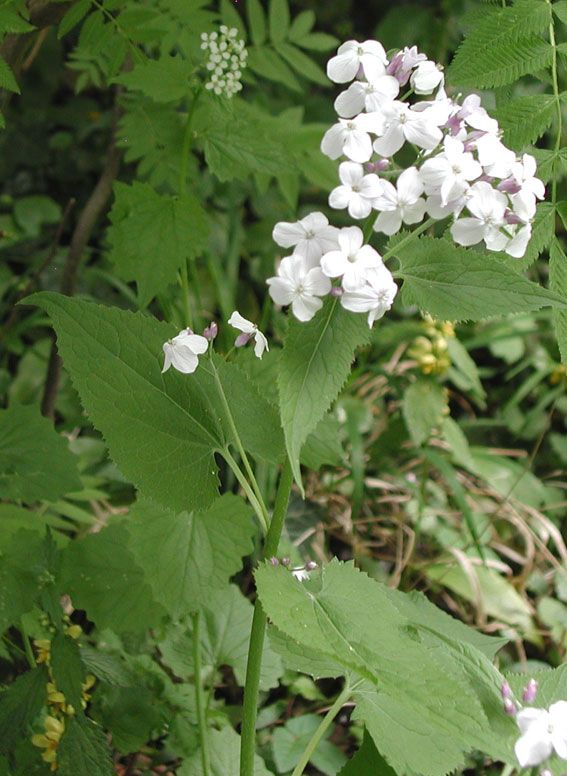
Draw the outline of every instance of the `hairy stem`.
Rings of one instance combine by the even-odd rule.
[[[200,741],[203,776],[210,776],[211,772],[207,730],[206,707],[204,702],[203,689],[201,679],[201,673],[202,669],[201,660],[200,631],[200,611],[191,613],[192,627],[192,635],[193,657],[195,690],[196,706]]]
[[[255,732],[257,713],[260,676],[266,625],[266,616],[257,597],[255,604],[248,656],[244,697],[241,739],[240,776],[253,776],[254,772],[255,740]],[[281,476],[275,500],[274,509],[267,536],[263,555],[264,559],[276,555],[287,511],[293,480],[293,475],[290,461],[286,460]]]

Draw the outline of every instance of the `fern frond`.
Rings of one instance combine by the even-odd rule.
[[[555,108],[555,101],[553,95],[543,94],[519,97],[503,105],[497,110],[496,115],[500,125],[504,132],[504,140],[507,145],[516,150],[521,150],[526,146],[534,143],[549,127],[553,119]]]

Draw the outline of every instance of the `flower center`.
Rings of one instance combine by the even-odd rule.
[[[357,259],[357,258],[356,254],[349,254],[347,258],[350,263],[356,263]]]
[[[364,53],[364,52],[363,48],[359,46],[357,49],[357,55],[361,57]]]
[[[357,185],[353,185],[351,188],[353,192],[358,193],[360,192],[360,187]]]
[[[306,233],[306,239],[313,239],[315,236],[315,234],[313,230],[308,230]]]
[[[460,173],[462,172],[461,168],[457,165],[456,164],[452,166],[452,172],[456,175],[462,174]]]
[[[347,129],[351,130],[351,131],[356,129],[356,126],[354,122],[350,121],[348,121],[346,127],[347,125]]]

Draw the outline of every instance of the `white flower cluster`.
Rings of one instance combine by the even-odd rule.
[[[545,197],[544,185],[536,176],[536,160],[526,153],[521,159],[501,142],[498,124],[480,105],[480,98],[473,93],[461,102],[445,95],[443,70],[414,47],[397,52],[389,61],[381,43],[348,41],[328,63],[327,72],[330,79],[340,84],[355,80],[334,102],[339,121],[327,131],[322,141],[321,150],[332,159],[347,158],[339,167],[340,184],[330,195],[330,207],[347,210],[353,218],[365,218],[374,210],[379,212],[373,228],[390,236],[406,224],[420,223],[426,215],[435,219],[454,218],[450,233],[459,245],[470,246],[483,241],[490,251],[503,251],[517,258],[523,257],[531,235],[531,222],[536,212],[536,200]],[[413,166],[401,171],[392,158],[407,142],[418,152]],[[407,102],[409,95],[431,95],[436,90],[433,99]],[[396,185],[377,176],[385,170],[397,177]],[[400,87],[410,87],[402,98],[398,98]]]
[[[210,79],[206,84],[206,89],[211,90],[218,95],[223,95],[229,98],[233,96],[242,89],[241,77],[243,68],[245,67],[248,54],[244,40],[237,39],[238,30],[221,25],[220,32],[201,33],[201,49],[209,52],[206,68],[212,73]]]

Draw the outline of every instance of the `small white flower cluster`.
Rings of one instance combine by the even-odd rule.
[[[501,142],[498,124],[480,105],[480,98],[473,93],[461,102],[445,95],[443,70],[414,47],[397,52],[389,61],[381,43],[371,40],[363,43],[348,40],[328,63],[327,72],[330,79],[340,84],[355,80],[334,102],[339,121],[327,131],[321,143],[321,150],[332,159],[347,158],[339,167],[340,184],[330,195],[329,206],[339,209],[347,208],[352,218],[365,218],[374,210],[379,212],[373,228],[388,235],[395,234],[403,225],[420,223],[426,215],[437,220],[453,217],[451,233],[458,245],[471,246],[483,241],[490,251],[503,251],[517,258],[523,257],[531,235],[531,222],[536,212],[536,200],[545,197],[544,184],[536,176],[536,160],[526,153],[521,159]],[[407,142],[415,148],[417,156],[413,166],[401,171],[392,158]],[[408,104],[409,95],[430,95],[436,90],[434,98]],[[376,175],[385,170],[397,177],[396,186]],[[398,99],[400,88],[409,85],[406,95]]]
[[[201,49],[209,52],[206,68],[212,73],[210,79],[206,84],[206,89],[211,90],[218,95],[223,95],[229,98],[233,96],[242,89],[241,77],[243,68],[245,67],[248,54],[244,40],[237,39],[238,30],[221,25],[219,33],[215,32],[201,34]]]

